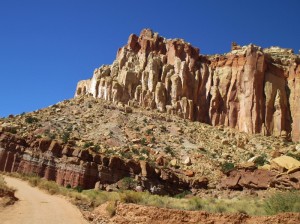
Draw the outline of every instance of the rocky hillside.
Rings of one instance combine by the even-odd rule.
[[[110,66],[103,66],[96,70],[92,79],[79,82],[74,99],[67,100],[34,112],[0,119],[0,171],[34,174],[56,182],[67,187],[93,188],[105,190],[131,189],[138,191],[146,190],[158,194],[175,194],[190,191],[195,195],[202,194],[204,189],[208,192],[225,189],[266,189],[270,188],[293,189],[300,189],[300,163],[296,159],[300,159],[300,145],[290,139],[299,140],[298,112],[299,108],[299,55],[293,54],[291,50],[276,48],[265,49],[252,45],[241,47],[233,44],[231,53],[223,55],[205,56],[199,54],[199,50],[180,39],[167,40],[147,29],[142,31],[140,37],[131,34],[127,45],[119,50],[116,61]],[[276,158],[286,155],[291,157],[281,157],[277,162]]]
[[[238,189],[242,186],[238,183],[233,181],[220,187],[220,181],[224,176],[223,172],[229,171],[233,165],[237,167],[250,159],[260,165],[270,162],[272,158],[282,155],[290,155],[299,156],[300,146],[279,137],[247,134],[224,126],[213,127],[199,122],[191,122],[178,116],[140,108],[134,108],[124,105],[116,105],[111,102],[89,96],[81,96],[31,113],[8,117],[0,120],[0,170],[8,172],[13,171],[30,174],[34,173],[65,186],[88,188],[97,188],[111,190],[120,188],[123,178],[132,178],[133,185],[128,187],[133,189],[137,187],[160,194],[175,194],[187,190],[195,190],[203,188],[229,188]],[[276,175],[267,171],[260,171],[264,177],[269,177],[264,181],[249,165],[246,173],[251,177],[243,174],[244,186],[250,181],[251,185],[245,186],[256,189],[266,189],[274,179]],[[298,185],[294,186],[288,181],[286,187],[300,188]],[[256,179],[250,178],[254,175]]]
[[[81,81],[78,84],[75,96],[90,94],[94,97],[130,105],[153,109],[170,114],[176,114],[180,117],[213,125],[224,125],[251,134],[256,133],[279,136],[296,141],[300,141],[300,106],[299,102],[300,92],[300,59],[299,55],[294,54],[292,50],[273,47],[265,49],[251,44],[242,48],[233,42],[231,52],[223,55],[215,55],[209,56],[201,55],[199,49],[181,39],[166,39],[148,29],[144,29],[139,36],[131,34],[127,45],[118,50],[116,59],[112,65],[105,65],[95,70],[92,79]]]

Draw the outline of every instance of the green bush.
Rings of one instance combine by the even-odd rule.
[[[286,155],[291,157],[299,161],[300,161],[300,155],[298,154],[294,154],[290,152],[286,154]]]
[[[271,196],[264,201],[264,207],[267,214],[272,215],[283,212],[300,212],[300,192],[292,191],[290,192],[284,192],[276,193]]]
[[[262,166],[266,163],[267,159],[267,155],[266,154],[262,154],[262,155],[256,158],[254,162],[257,166]]]
[[[131,150],[135,155],[139,155],[140,153],[138,149],[134,148],[131,149]]]
[[[29,116],[25,118],[25,122],[30,124],[33,123],[38,122],[38,119],[34,117],[30,116]]]
[[[222,165],[221,169],[223,173],[226,173],[234,169],[234,167],[235,167],[233,163],[229,162],[224,162]]]
[[[134,179],[130,177],[127,177],[123,178],[121,181],[120,179],[121,186],[121,190],[135,189],[135,188],[137,185],[137,181]]]
[[[149,151],[147,149],[143,148],[140,152],[143,154],[149,155]]]
[[[64,131],[61,137],[61,138],[64,144],[65,143],[66,144],[69,140],[70,136],[70,132],[65,131],[65,133]]]
[[[88,148],[94,145],[94,143],[92,142],[86,142],[83,146],[83,148]]]
[[[142,146],[143,145],[147,145],[147,142],[145,138],[142,138],[141,141]]]
[[[97,143],[94,147],[94,151],[97,152],[101,151],[100,150],[100,147]]]
[[[174,155],[174,152],[170,146],[167,146],[164,150],[165,153],[169,154],[174,157],[175,153]]]
[[[131,203],[138,204],[143,201],[143,192],[124,191],[120,196],[121,202],[126,203]]]
[[[183,191],[183,192],[178,194],[173,197],[178,198],[180,198],[178,199],[183,198],[187,195],[191,194],[191,191]]]
[[[77,186],[73,189],[80,193],[83,191],[82,187],[78,185],[79,186]]]
[[[147,135],[151,135],[152,133],[152,129],[147,129],[146,132]]]
[[[39,188],[42,189],[47,190],[51,195],[56,194],[58,194],[60,191],[59,187],[57,183],[53,181],[41,180],[39,184],[38,185]]]

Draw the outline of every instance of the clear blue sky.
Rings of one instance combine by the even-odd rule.
[[[292,48],[298,53],[300,46],[300,0],[253,0],[249,1],[237,0],[216,0],[212,1],[192,0],[150,0],[119,0],[111,1],[87,0],[0,0],[0,75],[1,79],[0,96],[0,117],[32,111],[55,103],[59,101],[73,97],[76,85],[79,80],[90,78],[94,69],[104,64],[110,64],[114,59],[118,48],[123,46],[131,33],[139,34],[142,28],[150,28],[168,38],[182,38],[200,48],[201,53],[208,54],[229,52],[231,42],[235,41],[242,45],[253,43],[264,47],[277,46]]]

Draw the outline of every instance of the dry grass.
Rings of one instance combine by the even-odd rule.
[[[0,174],[0,207],[5,207],[5,206],[13,204],[17,199],[14,195],[15,191],[15,189],[8,186],[7,185],[3,177]]]
[[[194,211],[201,210],[207,211],[213,213],[244,213],[250,215],[258,215],[275,214],[285,210],[267,207],[275,204],[272,200],[276,200],[281,207],[286,207],[293,202],[285,202],[284,204],[280,203],[288,198],[292,199],[297,198],[296,202],[291,205],[294,210],[287,210],[290,211],[296,211],[299,206],[298,200],[299,198],[299,193],[295,196],[288,195],[284,200],[278,196],[264,200],[254,197],[243,197],[231,199],[217,199],[213,198],[209,199],[203,199],[198,197],[180,198],[165,196],[154,195],[147,192],[136,192],[127,190],[116,192],[111,192],[92,190],[83,190],[81,193],[74,189],[63,187],[52,181],[48,181],[37,176],[23,175],[15,173],[9,173],[8,175],[28,181],[31,185],[47,191],[51,194],[59,194],[67,197],[76,205],[85,209],[91,210],[106,202],[110,202],[108,208],[109,212],[112,216],[116,200],[125,203],[131,203],[149,206],[155,206],[155,207]]]

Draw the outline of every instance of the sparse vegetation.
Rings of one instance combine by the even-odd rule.
[[[149,155],[149,151],[147,149],[143,148],[142,148],[140,152],[143,154],[147,155],[148,157]]]
[[[268,215],[273,215],[282,212],[300,212],[300,192],[296,191],[291,191],[293,192],[285,192],[275,193],[265,200],[264,205],[265,210]]]
[[[12,204],[17,200],[14,195],[15,191],[16,190],[8,186],[7,185],[3,177],[0,174],[0,208],[4,206],[6,206]]]
[[[142,138],[141,141],[141,145],[147,145],[147,140],[144,138]]]
[[[120,181],[120,185],[121,185],[120,189],[122,190],[135,189],[135,188],[137,185],[137,181],[134,179],[130,177],[126,177],[121,180]]]
[[[153,133],[152,129],[147,129],[146,132],[147,135],[151,135]]]
[[[233,163],[229,162],[224,162],[222,165],[221,169],[223,173],[227,173],[232,170],[234,169],[235,165]]]
[[[127,151],[128,152],[121,151],[120,154],[123,158],[130,159],[132,158],[132,156],[131,152]]]
[[[61,140],[62,138],[63,143],[67,143],[69,140],[70,136],[70,132],[66,131],[65,130],[61,136]]]
[[[170,146],[166,146],[168,147],[165,147],[164,152],[171,155],[173,158],[175,155],[175,153],[174,152]]]
[[[100,145],[98,144],[97,143],[94,147],[94,151],[97,152],[101,151],[100,150]]]
[[[83,148],[88,148],[94,145],[94,143],[92,142],[85,142],[83,146]]]
[[[25,122],[30,124],[38,122],[38,119],[35,117],[29,116],[25,118]]]
[[[111,218],[112,217],[116,214],[116,201],[111,201],[107,204],[106,209],[106,210]]]
[[[255,159],[254,163],[258,166],[262,166],[266,163],[267,159],[267,155],[266,154],[262,154],[262,155]]]
[[[300,154],[297,154],[289,152],[289,153],[286,154],[286,155],[291,157],[299,161],[300,161]]]
[[[164,208],[169,208],[185,210],[202,210],[214,213],[244,213],[250,215],[257,215],[276,214],[282,212],[300,212],[300,196],[299,192],[289,192],[277,193],[264,200],[259,199],[254,197],[250,198],[247,197],[231,199],[217,199],[213,198],[209,199],[203,199],[196,197],[183,198],[183,197],[191,192],[184,192],[174,197],[153,195],[148,192],[136,192],[127,190],[118,192],[111,192],[92,190],[83,190],[79,187],[72,189],[70,185],[66,187],[59,186],[55,182],[46,180],[33,175],[23,175],[16,173],[7,173],[9,175],[26,180],[31,184],[47,191],[51,194],[60,194],[69,197],[76,204],[83,204],[96,207],[108,201],[107,211],[113,216],[116,208],[116,201],[120,201],[126,203],[132,203],[159,207]],[[123,179],[123,182],[131,186],[135,186],[136,183],[134,179],[128,177]],[[0,176],[0,190],[3,185],[3,182]]]

